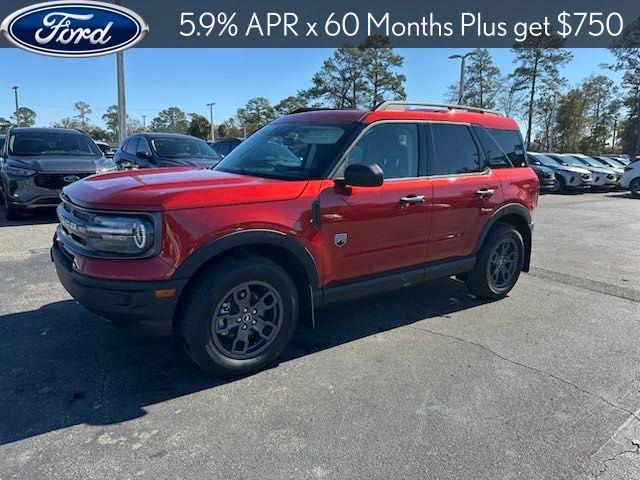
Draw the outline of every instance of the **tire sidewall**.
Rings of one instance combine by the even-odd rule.
[[[524,242],[521,234],[514,228],[505,226],[498,228],[492,236],[491,241],[487,243],[487,248],[484,253],[482,261],[483,261],[484,273],[487,282],[487,286],[493,295],[498,296],[505,296],[516,284],[523,267],[524,261]],[[518,250],[518,262],[511,282],[507,285],[501,288],[496,288],[490,280],[489,275],[490,270],[491,254],[495,246],[502,240],[508,238],[513,239]]]
[[[631,181],[629,185],[629,189],[632,195],[638,197],[640,197],[640,177],[638,177]]]
[[[295,286],[285,271],[275,264],[258,260],[254,263],[246,262],[240,266],[229,264],[221,276],[211,275],[205,280],[213,283],[205,298],[193,299],[199,303],[196,309],[198,318],[189,320],[189,327],[184,333],[190,355],[201,367],[208,371],[219,371],[234,374],[240,374],[259,369],[274,361],[286,346],[296,329],[298,314],[298,300]],[[277,290],[282,300],[283,314],[282,325],[271,345],[259,355],[249,359],[234,359],[227,356],[217,347],[213,339],[212,327],[215,310],[226,294],[236,286],[247,281],[258,281],[267,283]]]

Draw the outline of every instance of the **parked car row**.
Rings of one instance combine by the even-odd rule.
[[[627,188],[621,182],[626,167],[630,162],[623,157],[603,156],[590,156],[573,153],[569,154],[528,152],[528,163],[537,174],[540,181],[541,190],[554,191],[574,191],[592,188]]]

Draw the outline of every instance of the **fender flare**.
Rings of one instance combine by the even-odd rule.
[[[173,278],[190,278],[206,263],[213,258],[225,252],[238,247],[257,245],[270,245],[282,248],[293,254],[303,267],[310,285],[315,289],[318,285],[318,270],[312,255],[302,243],[293,237],[279,231],[266,229],[252,229],[230,233],[219,238],[202,247],[192,254],[176,269]]]
[[[523,271],[529,271],[531,252],[533,223],[530,212],[524,205],[516,203],[509,203],[498,208],[489,219],[483,228],[472,254],[477,254],[483,244],[486,237],[489,232],[498,221],[508,215],[515,215],[521,217],[528,227],[528,232],[524,231],[525,255]]]

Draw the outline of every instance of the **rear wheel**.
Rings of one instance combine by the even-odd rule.
[[[478,297],[484,299],[497,299],[505,297],[518,280],[524,261],[524,242],[521,234],[516,228],[508,224],[498,224],[491,230],[478,254],[477,261],[472,271],[467,276],[466,283],[469,290]]]
[[[631,181],[629,187],[630,190],[632,195],[636,197],[640,197],[640,177]]]
[[[195,286],[187,293],[180,316],[180,327],[182,339],[188,354],[198,366],[209,373],[227,375],[240,375],[258,370],[273,362],[286,346],[295,330],[298,318],[298,301],[296,288],[288,274],[277,264],[263,257],[253,256],[234,262],[228,261],[216,265],[193,280]]]

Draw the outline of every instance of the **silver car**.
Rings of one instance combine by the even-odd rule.
[[[59,195],[63,187],[89,175],[117,170],[114,162],[105,158],[102,152],[88,135],[73,129],[47,128],[10,128],[0,152],[0,188],[6,208],[7,219],[17,219],[22,211],[55,206],[59,203]]]

